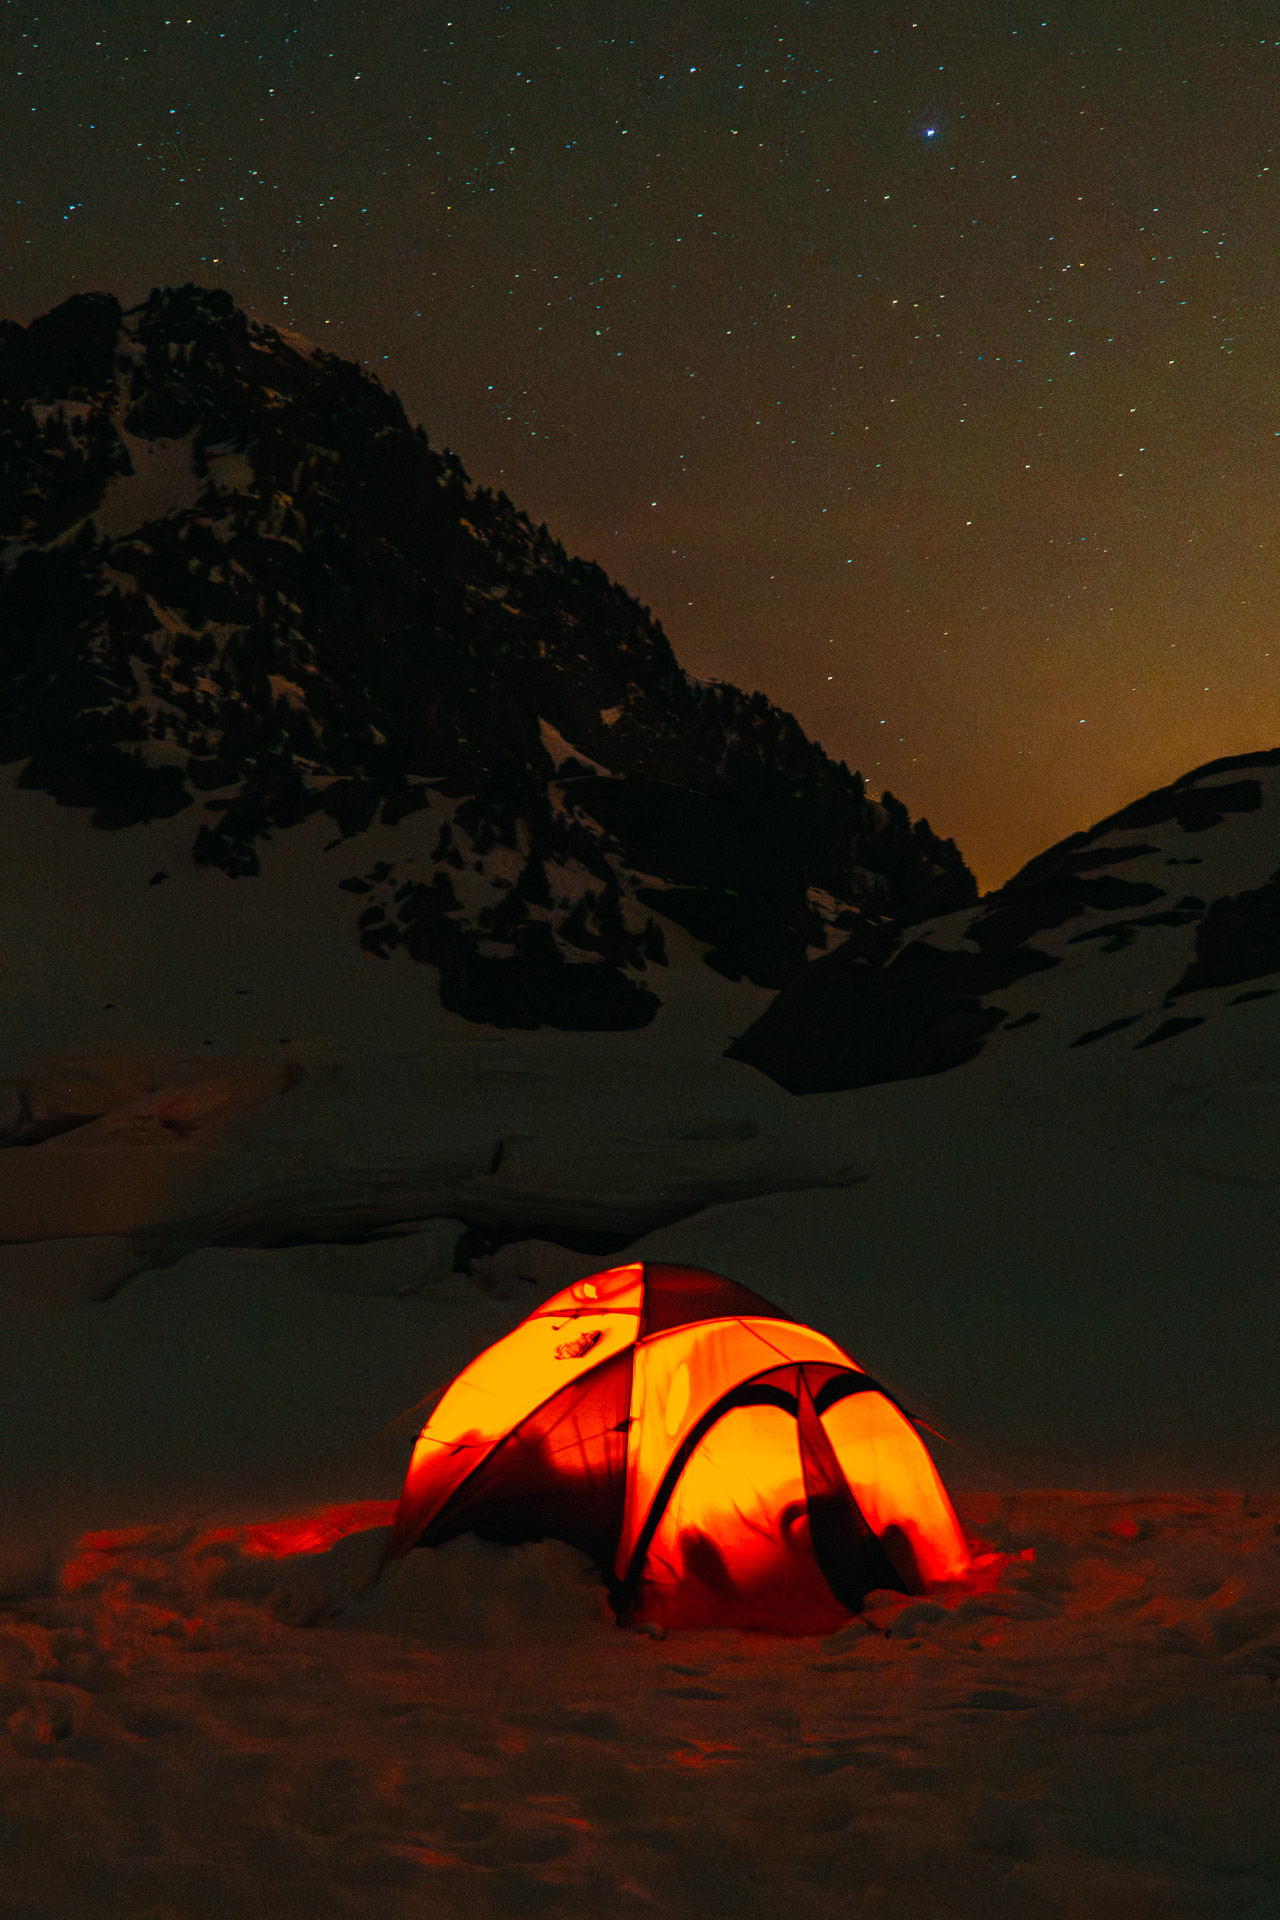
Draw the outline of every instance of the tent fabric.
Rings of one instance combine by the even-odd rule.
[[[452,1493],[483,1465],[489,1454],[551,1395],[635,1344],[644,1294],[643,1268],[635,1264],[588,1278],[560,1292],[476,1358],[451,1384],[422,1430],[412,1456],[388,1548],[392,1558],[411,1547]]]
[[[849,1614],[824,1576],[814,1555],[797,1420],[776,1404],[756,1400],[732,1405],[691,1450],[678,1484],[647,1541],[641,1580],[625,1592],[625,1612],[672,1627],[734,1626],[815,1633],[832,1632],[847,1623]]]
[[[730,1386],[739,1384],[787,1360],[812,1358],[850,1364],[839,1348],[824,1336],[790,1321],[753,1319],[704,1321],[693,1326],[674,1328],[638,1344],[635,1350],[627,1467],[627,1497],[615,1569],[619,1574],[629,1560],[664,1473],[687,1435]]]
[[[793,1633],[833,1632],[859,1610],[867,1592],[887,1586],[911,1593],[964,1574],[969,1558],[955,1515],[926,1448],[905,1412],[830,1338],[795,1321],[749,1289],[703,1270],[666,1263],[636,1263],[590,1276],[555,1295],[463,1370],[438,1403],[415,1445],[388,1547],[388,1559],[469,1531],[506,1541],[559,1537],[591,1554],[603,1569],[620,1622],[633,1625],[741,1627]]]
[[[963,1573],[969,1562],[951,1505],[929,1453],[900,1411],[879,1392],[844,1396],[820,1415],[851,1493],[871,1530],[925,1587],[955,1579]]]
[[[706,1319],[722,1318],[731,1314],[778,1319],[791,1318],[741,1284],[698,1268],[667,1263],[650,1263],[646,1266],[642,1337]]]
[[[552,1395],[515,1428],[457,1488],[437,1516],[433,1537],[438,1539],[473,1530],[512,1543],[545,1536],[562,1539],[599,1559],[611,1560],[624,1496],[631,1383],[630,1354],[618,1354]]]

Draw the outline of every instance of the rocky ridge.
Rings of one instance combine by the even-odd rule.
[[[764,696],[690,679],[648,610],[434,447],[369,373],[245,316],[223,292],[162,287],[127,315],[109,294],[78,295],[25,328],[0,322],[0,764],[113,832],[189,812],[194,862],[252,882],[264,844],[321,815],[351,856],[338,885],[351,896],[352,938],[384,961],[398,951],[438,969],[443,1005],[469,1019],[516,1027],[627,1028],[651,1021],[661,1001],[667,921],[695,936],[711,968],[772,990],[843,936],[879,956],[904,924],[972,902],[977,892],[958,852],[888,794],[879,803]],[[406,861],[361,855],[361,835],[417,813],[430,817],[429,851]]]

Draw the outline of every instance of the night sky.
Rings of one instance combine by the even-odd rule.
[[[857,0],[530,0],[365,4],[351,0],[260,0],[164,9],[148,0],[8,0],[0,9],[0,310],[24,321],[76,291],[104,287],[132,302],[160,281],[222,285],[257,317],[292,327],[377,371],[439,444],[654,608],[686,668],[767,691],[827,747],[958,840],[984,885],[995,885],[1038,848],[1207,758],[1275,743],[1280,643],[1280,10],[1267,5],[859,5]]]

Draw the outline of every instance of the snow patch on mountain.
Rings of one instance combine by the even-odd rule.
[[[137,532],[144,524],[194,510],[200,495],[200,479],[194,464],[195,444],[192,432],[174,441],[143,439],[122,429],[119,438],[129,458],[130,471],[111,480],[91,518],[109,540]]]

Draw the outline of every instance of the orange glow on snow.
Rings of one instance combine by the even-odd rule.
[[[348,1534],[390,1526],[396,1510],[396,1502],[369,1500],[330,1506],[310,1515],[289,1517],[245,1527],[241,1535],[241,1550],[249,1555],[278,1558],[299,1554],[316,1554],[328,1551]]]
[[[173,1551],[179,1539],[186,1539],[181,1550],[194,1559],[211,1549],[228,1548],[254,1558],[284,1558],[296,1555],[325,1553],[350,1534],[391,1526],[397,1503],[380,1499],[333,1504],[305,1514],[252,1523],[207,1528],[192,1535],[172,1526],[146,1526],[90,1531],[81,1536],[75,1553],[63,1566],[59,1580],[62,1592],[77,1593],[120,1575],[126,1568],[135,1578],[139,1567],[154,1556]]]

